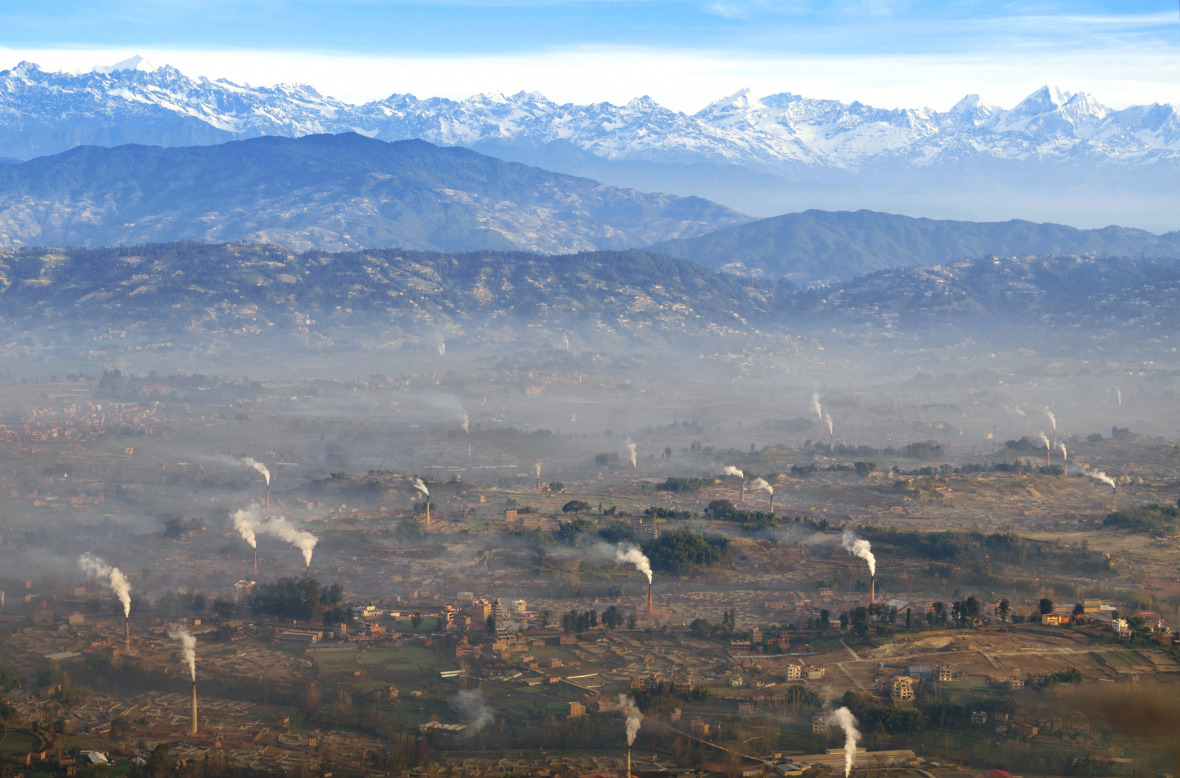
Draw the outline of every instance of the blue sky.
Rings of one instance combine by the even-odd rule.
[[[758,95],[785,91],[882,105],[947,107],[966,93],[978,93],[990,102],[1008,106],[1043,83],[1087,91],[1111,106],[1155,101],[1180,103],[1180,5],[1170,2],[1090,0],[1009,3],[998,0],[700,0],[435,0],[431,2],[390,2],[386,0],[167,0],[154,1],[41,0],[6,4],[0,10],[0,69],[27,58],[51,69],[87,69],[138,54],[189,73],[260,84],[299,80],[346,101],[362,101],[400,92],[461,98],[477,92],[536,90],[560,101],[624,101],[647,93],[669,107],[689,111],[746,86]]]

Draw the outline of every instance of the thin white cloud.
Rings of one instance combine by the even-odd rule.
[[[691,113],[713,100],[748,87],[756,96],[784,92],[849,101],[856,100],[880,107],[927,107],[945,109],[968,93],[978,93],[988,102],[1009,107],[1046,82],[1071,91],[1087,91],[1110,107],[1156,102],[1180,103],[1180,54],[1175,47],[1139,45],[1073,52],[1022,51],[924,55],[839,56],[772,56],[740,52],[592,47],[498,55],[387,56],[305,51],[215,51],[162,49],[120,50],[0,49],[0,67],[6,68],[25,58],[49,69],[86,70],[139,54],[156,64],[170,64],[191,76],[222,77],[256,86],[296,82],[309,84],[322,93],[350,102],[362,102],[400,93],[461,99],[482,92],[538,91],[557,102],[586,103],[604,101],[620,104],[647,94],[666,107]]]

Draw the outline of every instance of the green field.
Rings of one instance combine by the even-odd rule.
[[[25,754],[41,745],[41,740],[33,733],[20,730],[4,730],[0,736],[0,754]]]
[[[1130,650],[1120,651],[1093,652],[1094,656],[1106,666],[1117,669],[1128,669],[1138,666],[1151,666],[1151,662],[1136,651]]]

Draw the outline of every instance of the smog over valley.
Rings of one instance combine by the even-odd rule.
[[[1174,4],[1101,0],[1017,6],[951,2],[441,0],[407,4],[279,0],[254,4],[52,0],[0,10],[0,530],[0,778],[55,776],[526,776],[619,778],[673,776],[1173,776],[1180,770],[1180,13]]]

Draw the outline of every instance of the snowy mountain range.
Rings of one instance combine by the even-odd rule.
[[[0,73],[0,157],[25,159],[87,144],[110,146],[130,142],[171,146],[209,144],[260,136],[352,132],[388,141],[418,138],[437,144],[464,146],[505,158],[639,188],[702,195],[758,215],[801,207],[877,208],[925,215],[979,218],[1026,216],[1083,225],[1117,219],[1119,206],[1139,218],[1120,221],[1149,228],[1173,228],[1180,172],[1180,113],[1168,103],[1111,110],[1087,95],[1043,87],[1009,110],[989,105],[972,94],[944,113],[926,108],[889,110],[783,93],[757,98],[744,90],[713,103],[693,115],[672,111],[643,96],[621,106],[558,104],[534,92],[477,95],[463,101],[398,94],[358,106],[325,96],[306,85],[244,86],[223,80],[191,79],[170,66],[153,67],[138,58],[79,74],[45,72],[27,61]],[[1057,192],[1058,213],[1042,202],[1047,192]],[[1020,210],[1025,199],[1046,212]]]

